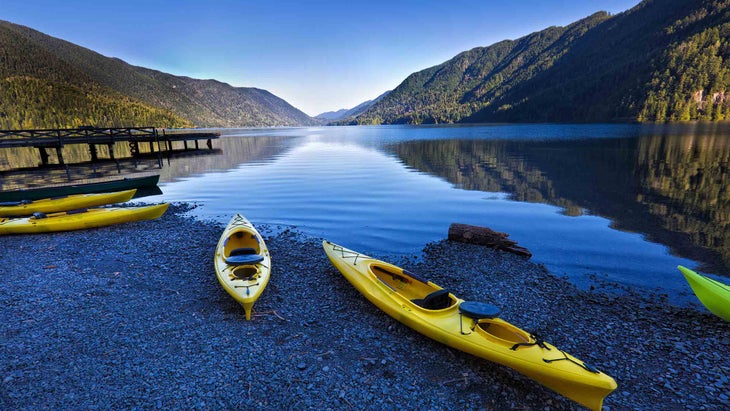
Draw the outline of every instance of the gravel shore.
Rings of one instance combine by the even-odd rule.
[[[319,240],[288,229],[284,231],[255,222],[272,252],[272,280],[255,306],[253,320],[246,322],[242,308],[218,285],[211,259],[223,225],[197,221],[183,214],[192,206],[175,203],[161,219],[84,231],[40,235],[0,237],[0,306],[0,410],[61,409],[374,409],[432,410],[471,409],[572,410],[581,407],[511,370],[443,346],[393,320],[361,296],[327,260]],[[730,410],[730,324],[699,308],[670,306],[663,298],[626,292],[619,295],[599,287],[585,292],[524,258],[478,246],[443,241],[425,246],[422,256],[402,257],[372,255],[416,272],[467,300],[490,302],[502,308],[502,317],[615,377],[619,388],[605,399],[605,410]]]

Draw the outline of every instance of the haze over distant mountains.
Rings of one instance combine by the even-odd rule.
[[[402,124],[503,122],[572,122],[730,120],[730,5],[727,0],[646,0],[628,11],[612,16],[602,11],[565,27],[551,27],[524,37],[466,51],[441,64],[412,74],[393,90],[353,108],[324,113],[313,119],[283,100],[263,89],[236,87],[214,80],[198,80],[134,66],[25,27],[0,20],[0,129],[71,127],[83,125],[117,126],[196,127],[300,126],[320,124]]]
[[[314,118],[329,121],[336,121],[356,117],[363,113],[391,92],[390,90],[383,93],[374,99],[372,100],[368,100],[350,109],[341,109],[336,111],[332,111],[319,114]]]

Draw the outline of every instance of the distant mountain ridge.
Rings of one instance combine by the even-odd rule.
[[[365,101],[350,109],[341,109],[336,111],[332,111],[319,114],[314,118],[328,121],[337,121],[344,120],[355,117],[365,112],[372,106],[381,100],[392,91],[388,90],[374,99]]]
[[[4,82],[0,90],[0,128],[15,129],[20,128],[73,127],[81,125],[120,126],[142,125],[164,127],[235,127],[258,126],[293,126],[314,125],[320,123],[266,90],[231,86],[215,80],[199,80],[130,65],[120,59],[105,57],[93,51],[44,34],[29,28],[0,20],[0,81]]]
[[[315,116],[316,119],[319,119],[327,121],[336,120],[343,118],[344,118],[345,114],[350,110],[347,109],[340,109],[336,111],[330,111],[321,113]]]
[[[347,123],[354,124],[521,122],[677,121],[730,119],[730,17],[730,2],[725,0],[647,0],[627,11],[614,16],[600,12],[565,27],[551,27],[515,40],[508,40],[466,51],[441,64],[412,74],[382,100]]]

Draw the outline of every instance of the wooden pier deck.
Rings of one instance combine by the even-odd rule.
[[[212,140],[220,137],[220,133],[206,132],[168,132],[162,128],[160,133],[157,128],[151,127],[99,128],[95,127],[82,127],[73,129],[4,130],[0,130],[0,149],[7,148],[30,147],[38,149],[42,165],[48,165],[49,156],[46,149],[55,149],[59,163],[64,164],[62,148],[67,145],[88,145],[92,161],[97,160],[98,156],[97,145],[104,145],[108,146],[111,159],[115,161],[114,145],[119,142],[128,142],[132,156],[137,156],[140,152],[140,144],[149,143],[149,149],[151,153],[157,152],[161,159],[161,152],[172,152],[172,143],[181,140],[184,144],[184,149],[188,151],[188,142],[193,142],[196,150],[200,148],[199,141],[204,140],[208,149],[212,149]]]

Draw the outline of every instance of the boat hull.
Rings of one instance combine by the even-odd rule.
[[[244,308],[246,319],[250,321],[253,306],[265,289],[269,281],[271,270],[271,261],[269,251],[262,237],[252,224],[239,213],[232,217],[221,236],[215,250],[214,263],[217,278],[223,289]],[[248,253],[242,256],[234,256],[236,250],[248,250]]]
[[[14,217],[29,216],[36,212],[45,213],[51,213],[105,205],[110,204],[126,202],[133,198],[137,190],[132,189],[124,191],[107,193],[96,193],[71,195],[60,197],[40,199],[34,201],[11,205],[7,204],[0,204],[0,217]]]
[[[702,304],[711,312],[726,321],[730,322],[730,286],[721,283],[705,276],[699,274],[694,271],[682,266],[677,266]]]
[[[107,208],[95,208],[73,212],[62,212],[49,214],[44,218],[26,218],[0,219],[0,235],[17,234],[32,234],[86,229],[137,221],[155,219],[161,217],[167,209],[170,204],[164,203],[159,205],[141,207]]]
[[[325,241],[323,245],[325,252],[332,263],[354,287],[379,308],[395,319],[413,329],[439,342],[484,359],[507,366],[567,397],[591,409],[600,410],[604,398],[618,386],[611,377],[546,342],[538,340],[527,332],[497,317],[475,319],[461,313],[460,306],[464,301],[449,293],[448,308],[427,309],[414,302],[435,291],[442,290],[439,286],[429,281],[422,280],[398,267]]]
[[[0,191],[0,202],[18,201],[29,200],[29,201],[75,194],[83,194],[122,191],[137,188],[140,195],[140,189],[155,188],[159,181],[159,174],[141,177],[127,177],[119,179],[81,184],[68,184],[64,185],[7,191]]]

